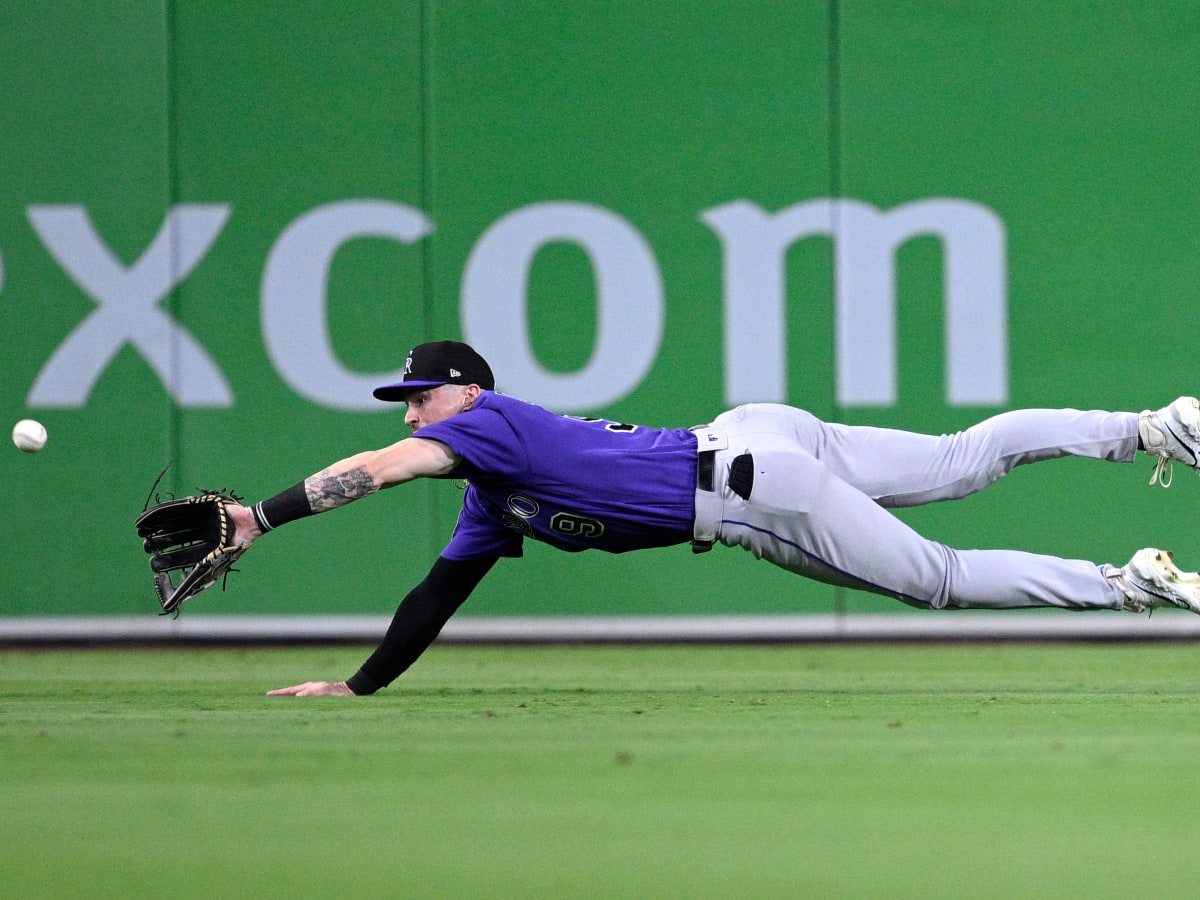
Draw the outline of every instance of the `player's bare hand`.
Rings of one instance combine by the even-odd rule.
[[[293,696],[304,697],[327,696],[356,696],[349,688],[345,682],[325,682],[311,682],[267,692],[267,696]]]
[[[235,546],[249,545],[262,533],[257,524],[250,509],[240,504],[226,504],[226,509],[235,526],[233,542]]]

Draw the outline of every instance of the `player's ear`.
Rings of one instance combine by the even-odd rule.
[[[483,391],[479,385],[475,384],[465,385],[463,396],[463,412],[471,409]]]

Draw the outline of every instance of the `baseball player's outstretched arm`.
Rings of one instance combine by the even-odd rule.
[[[305,480],[305,490],[314,512],[320,512],[361,498],[378,490],[423,477],[431,477],[449,474],[461,460],[445,443],[432,439],[408,438],[382,449],[364,452],[340,461]]]
[[[234,544],[238,546],[247,545],[265,532],[295,519],[331,510],[389,487],[419,478],[449,474],[461,460],[446,444],[436,440],[408,438],[381,449],[363,452],[336,462],[276,496],[249,507],[228,505],[228,510],[235,524]]]
[[[271,696],[288,695],[301,696],[360,695],[373,693],[389,684],[405,671],[431,644],[447,621],[462,604],[495,563],[495,558],[456,561],[441,557],[436,561],[429,574],[401,603],[382,642],[354,676],[345,682],[310,682],[268,692]]]

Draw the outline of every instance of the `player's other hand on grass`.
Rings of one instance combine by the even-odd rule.
[[[356,696],[348,687],[345,682],[307,682],[302,684],[285,688],[269,691],[267,696],[296,696],[303,697],[326,696]]]

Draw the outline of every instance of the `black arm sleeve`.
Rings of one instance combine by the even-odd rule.
[[[436,638],[447,621],[457,610],[496,562],[494,557],[455,562],[440,556],[425,579],[406,596],[399,606],[381,644],[346,684],[355,695],[370,694],[388,685],[408,669]]]

